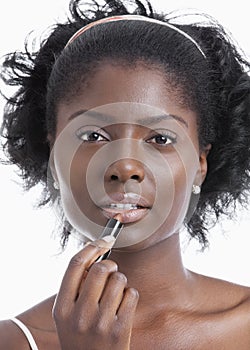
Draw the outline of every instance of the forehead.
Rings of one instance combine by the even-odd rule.
[[[69,91],[65,93],[66,98],[60,101],[57,107],[59,112],[61,106],[67,105],[73,107],[73,105],[78,108],[84,105],[88,110],[106,104],[120,102],[129,102],[142,103],[164,109],[166,105],[171,108],[181,108],[185,110],[190,110],[190,103],[187,102],[189,99],[182,86],[176,82],[173,74],[166,73],[160,65],[153,64],[149,67],[149,63],[141,62],[137,62],[130,65],[127,63],[122,64],[119,62],[106,63],[105,61],[96,65],[95,70],[91,70],[90,74],[84,77],[80,77],[75,83],[75,87],[72,86],[73,94],[69,86]]]
[[[86,102],[91,103],[90,97],[98,98],[101,103],[103,99],[104,103],[101,104],[117,102],[130,102],[145,103],[149,105],[159,104],[161,99],[170,101],[183,105],[186,98],[184,96],[183,90],[180,85],[177,85],[173,74],[169,74],[159,65],[142,62],[138,61],[129,65],[127,62],[122,64],[118,61],[116,62],[108,63],[104,62],[98,65],[93,73],[87,77],[84,87],[79,86],[88,100]]]
[[[183,119],[186,124],[196,126],[196,114],[184,101],[183,95],[184,93],[180,86],[178,86],[168,79],[168,75],[164,73],[163,69],[148,66],[144,64],[139,64],[131,66],[127,66],[116,64],[108,64],[106,63],[98,66],[94,73],[87,78],[82,85],[77,84],[78,88],[74,94],[69,94],[70,97],[60,102],[57,109],[57,123],[60,130],[71,118],[73,114],[77,115],[83,110],[89,110],[112,104],[121,102],[134,103],[142,105],[143,104],[162,111],[162,114],[178,116]]]

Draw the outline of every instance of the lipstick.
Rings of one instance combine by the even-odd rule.
[[[108,221],[106,225],[99,238],[102,239],[103,237],[110,236],[114,237],[116,239],[118,236],[123,226],[123,224],[119,221],[120,217],[120,214],[119,214],[114,217],[108,220]],[[97,262],[104,260],[108,258],[111,252],[111,249],[109,249],[106,253],[99,257],[96,261]]]

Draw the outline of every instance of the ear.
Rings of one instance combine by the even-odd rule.
[[[212,147],[211,144],[209,144],[203,148],[200,152],[199,158],[200,168],[200,179],[201,183],[203,183],[205,179],[207,172],[207,157]]]
[[[55,166],[54,159],[54,150],[53,146],[54,142],[54,138],[50,135],[52,134],[48,134],[47,139],[49,143],[51,152],[50,151],[49,163],[49,165],[48,163],[54,181],[58,182],[58,179]]]
[[[51,152],[49,161],[49,165],[52,177],[53,177],[54,181],[58,182],[58,179],[55,166],[53,152]]]

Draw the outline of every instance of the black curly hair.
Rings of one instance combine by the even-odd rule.
[[[250,90],[249,63],[242,52],[235,45],[223,28],[214,20],[204,15],[204,21],[190,24],[176,22],[173,16],[155,12],[149,0],[144,4],[138,0],[105,0],[105,4],[101,5],[94,0],[85,4],[78,0],[71,0],[70,5],[70,16],[65,23],[56,24],[46,39],[41,42],[39,50],[35,52],[30,51],[26,41],[25,52],[15,52],[5,56],[1,73],[1,77],[5,83],[19,87],[15,95],[7,99],[1,133],[4,139],[3,148],[10,162],[19,166],[26,190],[39,183],[45,185],[40,205],[56,202],[57,194],[48,184],[47,175],[50,146],[47,137],[48,133],[54,136],[56,127],[56,110],[58,102],[75,94],[80,85],[100,65],[107,59],[129,66],[141,62],[162,69],[165,73],[167,81],[182,91],[182,102],[194,110],[198,116],[199,139],[201,148],[211,143],[212,148],[208,156],[208,170],[194,214],[186,225],[191,236],[197,238],[204,248],[208,243],[207,232],[210,224],[215,223],[222,214],[229,215],[231,204],[246,204],[249,188],[250,148]],[[200,46],[206,57],[206,59],[192,42],[170,28],[153,23],[138,21],[111,22],[107,25],[96,26],[78,38],[65,49],[65,45],[73,34],[82,27],[101,18],[125,14],[136,14],[174,24],[178,28],[190,35]],[[64,245],[72,228],[64,217],[65,224],[62,235]]]

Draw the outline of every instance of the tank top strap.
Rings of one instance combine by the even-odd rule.
[[[38,350],[38,348],[34,339],[31,333],[25,324],[18,319],[14,317],[14,318],[9,319],[16,324],[22,331],[27,339],[30,346],[32,350]]]

